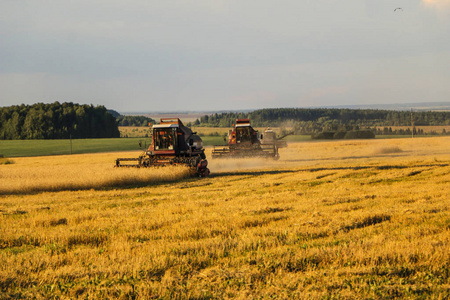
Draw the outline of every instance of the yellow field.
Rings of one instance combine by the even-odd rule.
[[[216,134],[216,133],[222,136],[228,134],[229,130],[233,129],[231,128],[211,127],[197,127],[193,126],[192,128],[191,126],[192,131],[199,133],[197,134],[209,135]],[[263,133],[266,128],[264,127],[253,127],[254,129],[260,133]],[[271,127],[271,129],[278,133],[280,132],[280,128],[278,127]]]
[[[0,170],[0,195],[11,194],[20,194],[47,191],[52,191],[90,189],[99,189],[107,187],[116,187],[124,185],[149,184],[178,180],[189,177],[189,169],[181,167],[171,167],[148,170],[145,173],[140,170],[132,168],[125,168],[113,169],[115,157],[138,157],[140,152],[133,152],[127,152],[100,154],[53,156],[21,158],[8,159],[14,164],[4,165]]]
[[[151,129],[150,127],[132,126],[119,126],[120,136],[121,137],[130,137],[128,138],[137,137],[146,137],[151,136]]]
[[[151,135],[151,128],[147,127],[129,126],[120,126],[119,129],[121,137],[125,137],[126,136],[130,138],[133,137],[146,137]],[[217,135],[221,136],[226,135],[231,128],[209,127],[195,127],[191,127],[193,132],[197,132],[197,134],[206,135]],[[264,133],[265,128],[259,127],[261,128],[253,128],[261,133]],[[271,128],[278,133],[280,132],[280,128],[274,127]]]
[[[148,127],[122,126],[120,126],[119,129],[121,137],[141,137],[143,138],[151,135],[151,129]],[[213,135],[218,135],[222,136],[227,134],[230,128],[210,127],[190,127],[193,131],[206,136]],[[433,132],[438,134],[442,134],[443,130],[450,133],[450,125],[446,125],[442,126],[416,126],[416,130],[422,129],[425,134],[429,134]],[[393,131],[398,130],[405,130],[410,129],[411,131],[411,126],[377,126],[376,128],[383,130],[384,127],[391,128]],[[254,129],[257,130],[262,134],[266,128],[260,127]],[[277,127],[272,127],[279,135],[281,131],[281,128]],[[286,130],[291,130],[291,128],[287,126]]]
[[[361,299],[411,298],[416,299],[448,299],[450,295],[450,137],[407,139],[315,142],[292,144],[280,150],[281,159],[277,161],[258,159],[228,160],[209,160],[212,176],[204,179],[189,178],[185,168],[170,168],[127,170],[112,168],[116,157],[136,157],[140,152],[12,159],[14,164],[0,164],[0,298],[109,299],[222,299],[226,298]]]

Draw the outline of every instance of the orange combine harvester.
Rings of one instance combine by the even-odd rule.
[[[279,158],[278,149],[288,146],[286,142],[280,140],[291,133],[286,134],[281,137],[276,137],[276,133],[269,128],[265,130],[263,134],[259,135],[257,130],[254,130],[250,124],[250,119],[237,119],[233,127],[229,132],[226,140],[228,144],[224,146],[214,146],[212,153],[212,158],[228,158],[251,157],[267,157],[277,159]]]

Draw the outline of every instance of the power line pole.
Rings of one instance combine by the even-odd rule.
[[[411,129],[412,137],[413,139],[414,137],[414,123],[413,114],[413,110],[411,107],[411,123],[412,131]]]

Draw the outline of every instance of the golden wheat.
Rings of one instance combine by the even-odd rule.
[[[0,204],[0,298],[84,298],[193,299],[304,298],[320,299],[335,298],[448,298],[450,285],[450,227],[449,216],[450,182],[450,138],[430,138],[426,139],[322,142],[292,144],[281,150],[281,161],[253,159],[245,160],[210,160],[212,177],[203,179],[187,179],[156,185],[111,189],[47,192],[2,196]],[[99,155],[55,157],[54,165],[84,165],[78,171],[88,178],[87,168],[95,163],[110,165],[116,154]],[[15,168],[25,173],[48,163],[47,158],[24,158],[11,165],[0,165],[1,175]],[[103,176],[117,169],[105,167]],[[46,174],[48,181],[57,178]]]
[[[118,187],[127,185],[148,184],[176,180],[190,176],[188,168],[182,167],[166,167],[146,169],[128,168],[114,168],[114,156],[138,157],[139,153],[134,152],[126,153],[118,153],[79,155],[19,158],[14,158],[15,164],[11,165],[4,165],[0,170],[0,194],[17,193],[26,193],[44,191],[74,190],[109,187],[114,186]]]
[[[133,137],[145,137],[151,135],[151,127],[127,126],[119,126],[119,130],[122,137],[126,136],[130,138]],[[203,135],[218,135],[223,136],[227,134],[230,128],[211,127],[197,127],[193,126],[195,127],[191,127],[192,131],[198,134]],[[262,127],[256,128],[255,126],[255,130],[257,130],[262,134],[266,128]],[[271,128],[278,133],[282,130],[278,127],[273,127]]]

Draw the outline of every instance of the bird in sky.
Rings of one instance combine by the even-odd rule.
[[[404,10],[400,7],[398,7],[394,9],[394,12],[398,11],[396,10],[402,11]]]

